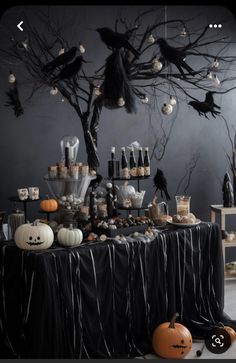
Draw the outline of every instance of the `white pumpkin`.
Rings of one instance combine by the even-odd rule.
[[[118,202],[122,205],[124,200],[129,199],[133,196],[134,196],[136,192],[134,187],[131,185],[129,185],[127,181],[123,184],[125,185],[120,186],[117,192],[118,200]]]
[[[81,230],[79,229],[73,229],[73,227],[71,223],[69,228],[64,228],[64,227],[60,229],[57,236],[59,244],[63,246],[77,246],[82,242],[83,238],[83,234]]]
[[[17,247],[24,250],[41,250],[49,248],[52,244],[54,240],[54,234],[52,229],[47,224],[41,223],[37,220],[35,222],[31,223],[24,224],[20,226],[16,229],[14,237]]]

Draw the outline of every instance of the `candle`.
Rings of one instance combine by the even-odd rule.
[[[190,213],[190,201],[191,197],[187,196],[176,196],[177,210],[177,214],[181,215],[185,215],[189,213]]]

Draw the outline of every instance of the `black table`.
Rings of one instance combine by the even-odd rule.
[[[191,331],[194,336],[204,337],[205,329],[199,330],[203,321],[215,322],[222,321],[236,328],[236,322],[231,320],[223,313],[224,299],[224,274],[220,231],[218,225],[204,222],[198,226],[184,229],[171,229],[156,234],[152,240],[142,236],[134,238],[128,237],[126,242],[119,243],[115,240],[87,243],[75,248],[63,248],[56,245],[45,251],[21,251],[11,242],[0,244],[0,357],[41,358],[104,358],[131,357],[151,352],[151,338],[154,328],[159,324],[169,319],[176,310],[180,315],[179,322],[183,322]]]

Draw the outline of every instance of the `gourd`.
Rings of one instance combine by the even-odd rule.
[[[47,224],[41,223],[37,220],[32,223],[23,224],[16,229],[14,236],[15,242],[18,248],[25,250],[40,250],[49,248],[52,244],[54,240],[54,234],[51,228]]]
[[[71,223],[69,228],[64,228],[64,227],[60,229],[57,236],[59,244],[63,246],[77,246],[82,242],[83,238],[83,234],[81,230],[79,229],[74,229],[72,224]]]
[[[58,208],[58,202],[54,199],[49,199],[49,196],[47,196],[47,199],[41,201],[40,204],[40,209],[45,212],[55,212]]]
[[[174,322],[179,314],[175,313],[170,322],[166,322],[159,325],[154,331],[152,338],[152,344],[154,352],[163,358],[177,359],[184,358],[191,349],[192,347],[192,337],[190,332],[184,325]]]

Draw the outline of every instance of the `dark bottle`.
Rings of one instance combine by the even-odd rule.
[[[112,147],[111,150],[111,160],[108,161],[108,176],[110,179],[114,177],[115,175],[115,168],[116,164],[115,155],[115,147]]]
[[[130,148],[130,176],[132,177],[136,177],[137,175],[137,164],[135,158],[134,152],[134,148],[132,148],[134,147]]]
[[[122,154],[121,159],[121,177],[127,179],[131,176],[130,175],[128,165],[127,159],[125,151],[125,147],[122,147],[121,150]]]
[[[138,176],[143,177],[144,175],[144,163],[142,151],[142,147],[139,147],[138,165]]]
[[[150,176],[150,163],[149,152],[149,148],[147,147],[145,147],[144,162],[144,176]]]

